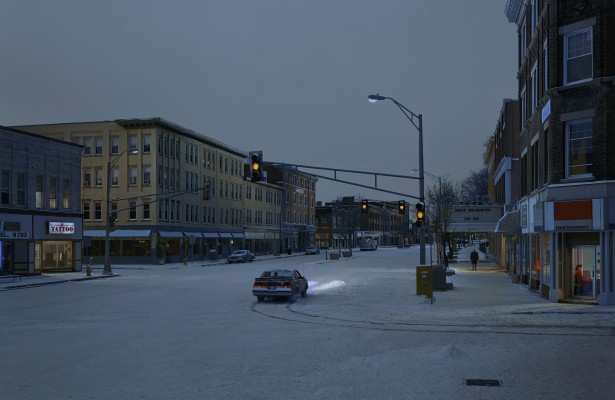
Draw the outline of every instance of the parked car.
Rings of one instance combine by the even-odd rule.
[[[291,303],[295,302],[298,294],[302,297],[306,297],[308,288],[308,280],[300,274],[298,270],[294,270],[266,270],[257,278],[255,278],[252,291],[258,302],[262,302],[267,297],[287,297]]]
[[[247,250],[237,250],[227,257],[227,261],[228,263],[239,262],[251,262],[254,260],[255,256],[251,251]]]
[[[305,251],[305,254],[308,255],[320,254],[320,249],[314,246],[309,246],[311,247],[307,247]]]

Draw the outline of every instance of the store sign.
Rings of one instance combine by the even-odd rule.
[[[25,239],[29,238],[29,232],[19,231],[0,231],[0,238],[5,239]]]
[[[0,221],[0,239],[26,239],[30,237],[29,232],[21,231],[21,223],[19,222]]]
[[[543,124],[550,115],[551,109],[550,98],[544,106],[542,110],[541,120]]]
[[[465,205],[456,205],[452,207],[451,214],[451,221],[456,222],[497,222],[502,216],[503,207],[499,206],[487,206]]]
[[[75,228],[74,223],[68,222],[48,222],[48,233],[50,234],[73,235],[75,232]]]
[[[582,200],[578,201],[572,201],[554,202],[554,226],[556,231],[585,230],[592,230],[593,225],[592,204],[592,200]]]

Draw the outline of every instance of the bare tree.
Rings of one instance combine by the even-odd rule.
[[[452,205],[458,202],[456,186],[448,177],[439,177],[438,183],[427,190],[427,208],[429,218],[428,221],[429,227],[436,239],[437,259],[439,262],[444,255],[446,246],[450,241],[450,234],[449,230],[452,220]]]
[[[488,194],[488,170],[486,166],[476,171],[472,171],[469,176],[462,180],[459,187],[459,196],[462,201],[470,202],[481,201],[482,197]]]

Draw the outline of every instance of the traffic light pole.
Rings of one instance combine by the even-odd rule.
[[[422,114],[419,114],[418,117],[419,124],[418,128],[419,134],[419,177],[420,201],[425,205],[424,182],[424,175],[423,152],[423,135],[422,118]],[[426,256],[425,237],[424,228],[422,225],[420,228],[420,265],[426,265]],[[401,105],[396,102],[400,107]]]

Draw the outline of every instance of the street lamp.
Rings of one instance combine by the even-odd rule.
[[[111,204],[111,197],[110,193],[111,189],[111,176],[112,168],[124,153],[129,152],[129,154],[137,154],[139,150],[133,149],[127,149],[123,151],[112,160],[107,163],[106,203],[107,207],[106,212],[106,222],[105,227],[106,231],[105,238],[105,252],[104,265],[102,275],[112,275],[112,271],[111,266],[109,261],[110,253],[110,220],[112,215]]]
[[[423,204],[425,199],[424,192],[424,177],[423,154],[423,137],[422,118],[422,114],[416,114],[394,99],[377,94],[375,95],[369,95],[368,100],[373,103],[378,101],[387,100],[391,100],[402,112],[410,121],[418,131],[419,135],[419,186],[420,192],[419,199]],[[419,235],[420,239],[420,264],[425,265],[426,261],[425,238],[423,226],[422,228],[421,226]],[[414,120],[418,120],[418,125]]]

